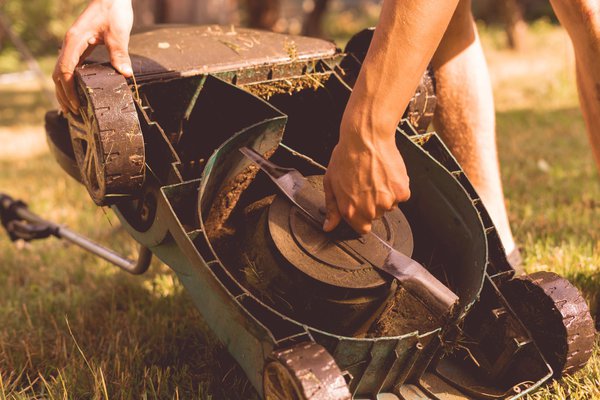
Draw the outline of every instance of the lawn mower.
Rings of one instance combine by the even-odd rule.
[[[13,239],[31,240],[53,236],[68,240],[134,274],[144,273],[153,255],[174,270],[208,325],[240,365],[260,396],[266,399],[515,399],[530,393],[549,380],[579,370],[590,358],[596,333],[586,303],[574,285],[552,272],[517,275],[506,255],[490,217],[470,181],[436,133],[427,130],[435,110],[435,78],[427,70],[396,131],[396,143],[404,158],[410,179],[411,198],[373,223],[372,234],[358,235],[346,226],[324,234],[319,224],[324,216],[323,174],[338,135],[341,118],[374,32],[371,28],[354,35],[343,51],[326,40],[221,26],[165,26],[131,35],[130,50],[135,78],[126,79],[111,67],[106,49],[98,47],[75,72],[81,107],[78,115],[49,111],[46,117],[47,140],[52,153],[65,172],[84,185],[96,205],[110,207],[128,233],[140,244],[140,260],[130,261],[60,225],[31,213],[25,204],[6,195],[0,196],[1,221]]]

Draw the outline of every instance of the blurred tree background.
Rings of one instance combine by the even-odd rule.
[[[522,10],[524,19],[527,21],[534,21],[541,18],[546,18],[552,20],[553,22],[557,22],[552,10],[551,6],[548,0],[516,0]],[[503,23],[501,12],[502,2],[506,2],[506,0],[473,0],[473,10],[478,19],[482,20],[488,23]]]
[[[361,0],[238,0],[176,0],[134,0],[136,19],[136,25],[147,25],[158,22],[232,23],[267,28],[294,33],[305,33],[332,37],[340,34],[348,24],[348,19],[357,21],[349,25],[353,30],[357,25],[374,23],[378,15],[379,1]],[[8,21],[13,31],[22,38],[32,52],[36,56],[56,54],[65,32],[89,0],[0,0],[0,11]],[[506,24],[505,12],[503,8],[505,3],[517,3],[525,21],[532,21],[541,18],[555,20],[548,0],[473,0],[473,9],[478,19],[488,24]],[[12,44],[6,39],[6,35],[0,32],[0,52],[14,51]]]
[[[37,55],[55,53],[61,42],[65,32],[86,4],[87,0],[13,0],[5,0],[0,3],[2,13],[9,22],[13,31],[23,39],[33,53]],[[3,47],[12,45],[5,40],[6,35],[1,33]]]

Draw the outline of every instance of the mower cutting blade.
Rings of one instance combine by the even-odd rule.
[[[396,278],[404,288],[427,307],[434,315],[442,317],[450,313],[453,307],[458,302],[458,296],[442,283],[418,262],[396,250],[383,239],[371,231],[362,237],[365,239],[363,245],[358,245],[350,241],[346,241],[333,238],[340,247],[350,250],[364,259],[374,267]],[[261,170],[267,174],[280,190],[288,199],[314,222],[322,226],[326,215],[324,194],[316,188],[296,169],[281,167],[267,160],[260,154],[254,150],[244,146],[240,151],[247,157],[259,166]],[[388,253],[384,263],[377,262],[374,255],[382,250],[383,246]],[[369,238],[375,238],[369,242]]]

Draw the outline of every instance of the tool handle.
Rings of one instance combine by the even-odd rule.
[[[131,260],[65,227],[43,219],[29,210],[27,205],[19,200],[15,200],[6,194],[0,193],[0,219],[11,240],[22,240],[29,241],[46,238],[52,236],[66,240],[87,251],[111,263],[129,273],[137,275],[146,272],[151,262],[152,253],[147,247],[140,245],[138,257],[136,261]]]

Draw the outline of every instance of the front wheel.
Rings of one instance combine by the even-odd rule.
[[[320,345],[313,343],[305,343],[283,350],[276,351],[272,354],[271,359],[266,365],[263,376],[263,384],[265,400],[348,400],[352,398],[343,376],[333,357]]]
[[[555,378],[576,372],[583,367],[591,357],[595,336],[595,330],[588,306],[578,289],[571,284],[568,280],[552,272],[537,272],[530,275],[521,276],[506,283],[502,288],[502,292],[521,321],[529,331],[546,360],[553,369]]]

